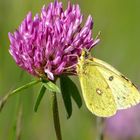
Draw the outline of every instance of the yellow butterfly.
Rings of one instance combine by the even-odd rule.
[[[115,114],[117,110],[124,109],[128,108],[139,103],[140,101],[140,94],[137,88],[132,82],[113,67],[105,62],[96,58],[90,57],[88,53],[86,51],[82,51],[82,54],[78,61],[77,67],[77,71],[79,78],[83,95],[87,108],[93,113],[98,116],[103,117],[107,117],[111,116]]]

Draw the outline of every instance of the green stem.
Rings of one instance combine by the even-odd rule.
[[[104,119],[100,117],[96,117],[97,131],[97,140],[104,140],[103,127],[104,129]]]
[[[0,113],[2,109],[9,98],[10,97],[13,95],[18,93],[23,90],[28,88],[29,87],[30,87],[40,82],[41,82],[41,80],[38,80],[31,82],[25,85],[18,88],[7,94],[0,100]]]
[[[21,104],[20,104],[17,118],[16,129],[16,140],[21,140],[21,135],[22,123],[23,109]]]
[[[59,115],[58,106],[56,94],[55,92],[51,93],[53,94],[52,97],[52,104],[53,114],[53,118],[55,130],[56,135],[57,139],[58,140],[62,140],[61,131],[60,124]]]

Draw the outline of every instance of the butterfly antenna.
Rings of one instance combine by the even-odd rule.
[[[94,40],[95,40],[92,46],[88,49],[87,50],[89,53],[91,49],[91,48],[97,44],[97,42],[98,44],[100,40],[99,37],[101,35],[101,31],[99,31]]]
[[[98,40],[100,35],[101,35],[101,31],[99,31],[95,38],[95,40]]]

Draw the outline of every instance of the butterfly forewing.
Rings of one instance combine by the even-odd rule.
[[[81,85],[83,96],[88,109],[93,113],[99,116],[106,117],[111,116],[114,114],[115,114],[117,108],[116,105],[111,89],[110,89],[108,84],[105,79],[96,67],[91,65],[88,63],[84,62],[84,65],[81,61],[81,63],[79,63],[78,73]],[[82,68],[82,69],[80,68],[81,66]]]

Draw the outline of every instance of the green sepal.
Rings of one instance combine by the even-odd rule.
[[[52,82],[50,81],[46,81],[44,82],[43,83],[43,84],[46,88],[48,90],[51,92],[61,93],[61,92],[58,86]]]
[[[41,88],[38,96],[34,107],[34,111],[37,112],[38,108],[43,97],[45,93],[46,89],[46,88],[43,84]]]
[[[82,101],[79,91],[76,86],[75,84],[69,77],[65,76],[61,76],[60,81],[61,90],[64,103],[67,113],[67,119],[68,117],[69,119],[72,114],[72,105],[71,98],[74,100],[79,108],[82,106]]]

